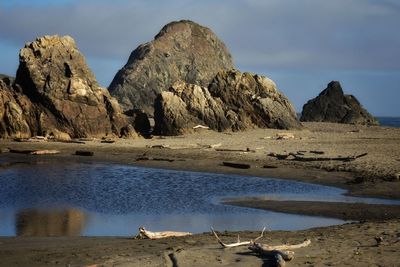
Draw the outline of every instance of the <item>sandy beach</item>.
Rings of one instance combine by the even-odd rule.
[[[129,140],[119,139],[114,143],[102,143],[98,140],[83,140],[84,144],[53,142],[17,142],[10,140],[0,140],[0,148],[4,151],[11,149],[16,150],[55,149],[61,153],[53,155],[30,155],[7,153],[0,155],[8,161],[3,162],[0,168],[11,168],[16,164],[23,164],[27,157],[37,160],[107,162],[159,168],[233,174],[295,180],[333,186],[348,190],[348,195],[400,199],[400,129],[371,126],[344,125],[327,123],[304,123],[304,129],[289,131],[262,129],[231,133],[219,133],[207,130],[198,130],[184,136]],[[222,250],[210,232],[182,238],[170,238],[162,240],[135,240],[130,237],[123,238],[101,237],[56,237],[52,238],[30,237],[0,237],[0,266],[83,266],[87,265],[108,266],[268,266],[268,260],[249,254],[247,247]],[[398,253],[400,246],[400,207],[391,205],[377,205],[332,203],[326,206],[319,203],[285,201],[279,202],[251,198],[232,201],[228,204],[292,213],[331,217],[357,221],[357,223],[300,231],[270,231],[259,242],[268,244],[295,243],[308,238],[312,241],[311,246],[296,250],[295,258],[287,266],[396,266],[400,260]],[[77,149],[95,152],[91,158],[73,155]],[[250,168],[242,169],[224,166],[223,162],[248,164]],[[243,240],[255,238],[259,232],[243,232],[239,234]],[[236,239],[237,233],[228,232],[220,235],[225,240],[232,241]],[[378,246],[375,240],[378,235],[384,241]],[[364,156],[351,161],[344,160],[358,155]],[[290,139],[280,139],[284,132]],[[178,265],[171,263],[172,254]],[[295,156],[314,160],[299,160]],[[335,160],[317,160],[328,157]],[[276,159],[283,155],[287,159]]]

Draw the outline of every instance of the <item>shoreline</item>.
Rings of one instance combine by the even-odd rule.
[[[392,177],[400,170],[400,129],[346,125],[308,123],[305,129],[293,131],[295,138],[291,140],[278,140],[273,137],[278,133],[287,131],[267,129],[227,134],[201,131],[182,137],[174,137],[128,140],[118,139],[114,144],[102,144],[100,140],[88,141],[84,144],[59,143],[54,142],[20,143],[9,140],[0,140],[0,148],[27,149],[57,149],[61,154],[34,156],[8,153],[0,155],[0,159],[7,159],[8,163],[0,163],[0,170],[12,166],[12,162],[71,161],[107,164],[125,164],[144,167],[276,178],[338,187],[347,190],[351,196],[400,199],[400,182]],[[248,254],[246,246],[228,250],[221,249],[213,236],[209,232],[182,238],[169,238],[161,240],[134,240],[130,238],[118,237],[0,237],[0,266],[82,266],[86,265],[107,266],[173,266],[168,255],[175,255],[180,266],[261,266],[266,263],[263,259]],[[245,201],[236,205],[250,205],[254,208],[265,208],[282,212],[351,218],[362,222],[298,231],[270,231],[260,242],[270,244],[297,243],[307,238],[312,240],[312,246],[296,250],[296,255],[290,266],[308,266],[316,264],[341,266],[348,264],[355,266],[365,266],[376,264],[393,267],[399,262],[400,238],[400,208],[386,205],[348,204],[334,204],[323,205],[317,202],[266,202],[253,198],[250,203]],[[268,157],[268,153],[285,153],[300,150],[321,150],[327,156],[367,154],[368,156],[349,162],[298,162]],[[258,236],[259,232],[221,232],[220,238],[234,243],[239,233],[242,240],[249,240]],[[222,166],[223,161],[251,164],[250,169],[240,169]],[[75,150],[86,150],[94,152],[94,157],[74,156]],[[217,151],[212,145],[224,148],[241,150],[237,152]],[[378,235],[385,241],[379,247],[375,240]],[[140,158],[148,160],[136,161]]]

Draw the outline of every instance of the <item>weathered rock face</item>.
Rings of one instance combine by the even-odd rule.
[[[6,78],[0,80],[0,137],[21,137],[23,138],[31,136],[31,129],[35,124],[32,115],[33,106],[29,99],[25,96],[19,92],[13,89]]]
[[[15,83],[22,87],[23,94],[32,102],[33,110],[29,111],[35,115],[31,117],[36,119],[35,127],[31,128],[31,134],[48,134],[52,132],[61,132],[73,137],[114,135],[121,136],[121,130],[129,124],[122,112],[116,100],[112,98],[107,90],[99,86],[94,76],[87,66],[84,58],[77,48],[73,39],[68,36],[61,37],[57,36],[45,36],[27,44],[20,52],[20,63],[17,73]]]
[[[243,130],[249,128],[273,128],[282,129],[297,128],[301,126],[296,117],[295,111],[291,103],[283,94],[278,91],[274,82],[266,77],[251,74],[246,72],[242,73],[238,71],[232,70],[231,71],[219,72],[209,86],[209,91],[214,98],[219,98],[225,106],[224,108],[227,118],[231,121],[233,130]]]
[[[354,96],[350,95],[344,95],[342,88],[339,82],[333,81],[328,84],[327,88],[320,93],[317,97],[307,102],[303,107],[302,115],[300,120],[303,121],[331,122],[342,123],[356,124],[379,125],[378,121],[366,110],[362,106]]]
[[[133,109],[142,109],[149,114],[153,114],[153,105],[155,97],[162,91],[166,91],[175,82],[180,80],[192,84],[203,86],[207,86],[217,73],[218,71],[232,69],[233,65],[230,54],[225,46],[210,29],[201,26],[191,21],[180,21],[167,24],[151,42],[141,45],[132,52],[127,63],[116,75],[109,87],[111,94],[119,100],[124,110]]]
[[[192,127],[199,124],[206,125],[214,130],[223,131],[230,128],[231,124],[225,116],[222,102],[218,99],[213,98],[210,94],[207,88],[179,81],[172,85],[169,92],[163,92],[155,99],[155,113],[154,111],[155,124],[154,133],[162,135],[176,135],[183,134],[190,131]]]
[[[162,92],[157,98],[154,106],[155,110],[154,114],[155,122],[154,134],[169,135],[177,135],[186,133],[191,131],[192,127],[198,124],[204,125],[214,130],[220,131],[231,130],[236,131],[251,128],[276,128],[280,129],[299,128],[300,124],[297,119],[295,111],[291,104],[284,95],[277,91],[276,86],[272,81],[265,77],[232,70],[218,73],[211,83],[208,88],[182,82],[177,82],[171,87],[169,92]]]

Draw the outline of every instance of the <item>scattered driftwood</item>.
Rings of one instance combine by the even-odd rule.
[[[93,141],[97,140],[94,138],[79,138],[78,141],[84,141],[82,142],[90,141],[88,142]]]
[[[115,143],[115,140],[101,140],[101,143]]]
[[[201,125],[197,125],[192,128],[194,129],[210,129],[208,128],[210,127]]]
[[[207,145],[207,148],[217,148],[222,146],[222,143],[219,143],[215,144]]]
[[[84,156],[93,156],[94,154],[94,152],[90,151],[77,150],[75,153],[75,155]]]
[[[214,150],[217,150],[215,151],[222,152],[253,152],[254,154],[255,150],[249,149],[251,148],[241,149],[234,149],[222,148],[218,148]]]
[[[57,142],[68,143],[81,144],[85,144],[85,142],[78,140],[56,140]]]
[[[170,237],[179,237],[191,235],[193,234],[189,232],[180,232],[168,231],[154,232],[146,230],[144,227],[140,227],[139,229],[139,233],[136,237],[136,238],[141,239],[160,239]]]
[[[9,152],[12,153],[25,154],[29,154],[35,150],[24,150],[14,149],[10,149]]]
[[[313,154],[319,154],[320,155],[326,153],[324,151],[310,150],[309,152]]]
[[[305,157],[294,154],[291,155],[295,158],[292,160],[299,161],[340,161],[344,161],[346,162],[353,161],[359,158],[366,156],[368,153],[365,153],[361,154],[353,156],[341,157],[342,156],[336,157]]]
[[[314,157],[306,156],[302,153],[297,152],[295,153],[280,154],[276,153],[269,153],[268,156],[274,157],[280,160],[285,160],[302,161],[306,162],[317,161],[342,161],[346,162],[353,161],[357,159],[365,156],[369,154],[367,153],[363,153],[358,155],[343,157],[344,156],[330,157]],[[317,154],[319,153],[314,153]]]
[[[29,154],[34,155],[41,155],[56,154],[60,153],[60,151],[56,150],[35,150],[37,151],[33,151]]]
[[[294,257],[294,252],[290,250],[306,247],[311,244],[311,240],[306,240],[301,243],[293,245],[286,244],[282,245],[268,245],[264,244],[256,243],[257,240],[263,237],[263,235],[265,228],[263,230],[260,236],[253,240],[247,241],[241,241],[238,235],[238,242],[228,244],[223,242],[216,233],[212,227],[211,230],[220,245],[224,248],[229,248],[241,246],[248,245],[248,249],[262,256],[271,257],[275,264],[275,266],[285,266],[285,261],[291,261]]]
[[[228,244],[223,242],[219,237],[213,228],[211,226],[211,230],[213,234],[217,240],[220,245],[224,248],[229,248],[241,246],[253,244],[251,243],[254,242],[263,237],[264,233],[266,228],[264,227],[259,237],[255,238],[253,242],[253,240],[247,241],[240,241],[240,237],[238,235],[238,239],[237,242]]]
[[[150,148],[166,149],[170,149],[170,146],[168,145],[162,144],[160,145],[149,145],[145,147]]]
[[[172,162],[176,161],[174,159],[164,158],[156,158],[143,156],[141,157],[136,158],[136,161],[161,161]]]
[[[46,139],[34,138],[34,137],[32,138],[14,138],[14,141],[17,142],[42,142],[48,140]]]
[[[263,165],[263,168],[269,169],[273,169],[278,168],[278,166],[272,165]]]
[[[245,149],[233,149],[221,148],[217,148],[216,151],[223,152],[247,152],[247,150]]]
[[[276,136],[277,136],[277,140],[284,140],[293,139],[295,138],[293,133],[277,133]]]
[[[57,154],[61,152],[57,150],[25,150],[13,149],[9,149],[9,152],[12,153],[24,154],[37,155],[55,154]]]
[[[225,162],[224,160],[223,165],[226,166],[234,168],[244,169],[248,169],[252,166],[249,164],[241,163],[229,162]]]

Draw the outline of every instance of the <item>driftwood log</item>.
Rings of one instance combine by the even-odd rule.
[[[225,162],[224,160],[223,165],[225,166],[235,168],[244,169],[248,169],[252,166],[249,164],[242,163],[230,162]]]
[[[94,154],[94,152],[90,151],[81,150],[77,150],[75,153],[75,155],[84,156],[93,156]]]
[[[238,235],[238,241],[234,243],[224,243],[219,237],[212,227],[211,230],[218,242],[223,248],[229,248],[248,245],[248,249],[262,256],[271,257],[271,260],[275,262],[275,266],[285,266],[285,261],[291,261],[294,257],[294,252],[290,250],[309,246],[311,244],[311,240],[305,240],[301,243],[293,245],[286,244],[282,245],[270,245],[257,243],[255,242],[264,236],[265,227],[262,231],[260,236],[253,240],[245,241],[240,241],[240,237]]]
[[[342,157],[344,156],[330,157],[317,157],[305,156],[303,155],[305,154],[296,152],[296,153],[291,152],[287,154],[269,153],[268,156],[274,157],[280,160],[284,160],[301,161],[305,162],[320,161],[342,161],[346,162],[353,161],[357,159],[365,156],[369,154],[368,153],[364,153],[357,155]],[[314,153],[317,154],[324,154],[320,152],[318,153]]]
[[[9,149],[9,152],[12,153],[26,154],[35,155],[40,155],[53,154],[57,154],[61,152],[57,150],[25,150],[13,149]]]
[[[137,238],[142,239],[160,239],[170,237],[179,237],[191,235],[193,234],[189,232],[180,232],[168,231],[154,232],[146,230],[144,227],[140,227],[139,229],[139,233],[137,237]]]

